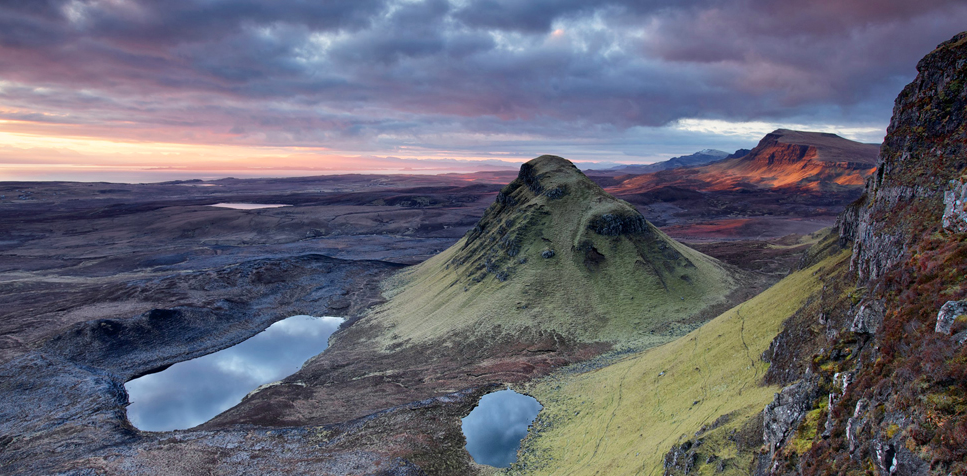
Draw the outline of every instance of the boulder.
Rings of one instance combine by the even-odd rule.
[[[935,327],[935,331],[943,334],[950,335],[952,331],[952,327],[956,318],[967,313],[967,300],[962,301],[947,301],[940,309],[937,316],[937,322]]]
[[[944,193],[944,204],[945,208],[942,218],[942,225],[945,230],[961,233],[967,231],[967,186],[959,180],[950,180],[950,187],[952,188]]]
[[[855,333],[872,334],[879,328],[883,321],[885,314],[885,307],[880,301],[864,301],[859,307],[851,324],[850,331]]]
[[[799,425],[802,419],[809,410],[817,388],[812,382],[800,381],[784,388],[775,395],[774,401],[767,405],[763,412],[763,441],[771,454],[780,447]]]
[[[846,430],[846,436],[849,446],[849,451],[852,455],[860,448],[860,442],[857,437],[861,432],[861,430],[867,422],[867,416],[870,405],[870,400],[863,398],[858,401],[855,407],[852,417],[847,421]]]

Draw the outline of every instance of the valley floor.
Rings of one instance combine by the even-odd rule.
[[[404,265],[420,262],[455,243],[481,216],[507,177],[398,178],[353,176],[340,179],[281,179],[258,182],[228,180],[204,188],[195,183],[133,185],[117,184],[0,184],[7,197],[22,189],[25,200],[0,201],[0,304],[3,314],[0,324],[0,395],[6,403],[0,414],[0,473],[25,474],[96,469],[115,474],[163,474],[162,468],[186,456],[184,465],[171,466],[184,474],[245,470],[339,474],[393,467],[394,474],[418,474],[400,454],[413,455],[429,471],[457,473],[466,470],[458,421],[492,385],[473,386],[462,373],[453,375],[453,393],[414,402],[403,389],[380,397],[386,402],[375,415],[339,424],[291,427],[276,436],[268,429],[153,433],[136,431],[125,419],[123,383],[136,375],[229,346],[292,314],[359,316],[381,299],[378,283]],[[739,227],[720,242],[695,234],[694,248],[753,274],[762,288],[784,276],[816,238],[804,234],[762,240],[757,229]],[[288,203],[290,207],[259,210],[216,209],[207,205],[221,202]],[[532,353],[538,369],[549,369],[565,361]],[[496,369],[524,376],[536,370],[531,365]],[[799,231],[812,231],[825,223],[815,221]],[[603,443],[600,450],[608,454],[621,451]],[[542,390],[552,410],[554,393]],[[242,455],[252,456],[243,463],[227,463]],[[178,309],[175,313],[156,313],[156,309]],[[403,438],[407,433],[434,437]],[[63,382],[64,389],[48,382]]]

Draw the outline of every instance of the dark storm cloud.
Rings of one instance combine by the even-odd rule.
[[[735,121],[767,119],[849,124],[886,123],[896,93],[913,75],[917,59],[967,24],[967,7],[961,1],[851,0],[630,1],[403,0],[271,1],[50,0],[0,2],[0,114],[49,122],[72,122],[144,138],[198,140],[215,135],[230,141],[284,145],[313,145],[372,150],[386,144],[439,145],[442,137],[479,135],[547,142],[606,134],[613,140],[636,126],[661,126],[682,118],[711,118]]]
[[[385,0],[328,0],[324,2],[308,2],[300,0],[282,0],[270,1],[250,0],[232,1],[164,0],[107,0],[41,0],[4,2],[0,7],[4,18],[23,25],[22,31],[35,30],[40,27],[49,28],[48,34],[56,36],[75,36],[89,35],[106,39],[134,41],[154,41],[164,43],[219,37],[248,24],[262,24],[285,23],[302,25],[315,30],[356,29],[366,26],[373,15],[383,10]],[[0,32],[0,39],[6,39],[9,32]]]
[[[335,61],[349,67],[355,64],[391,64],[404,59],[428,57],[443,52],[447,44],[446,28],[443,22],[450,10],[450,4],[445,0],[427,0],[422,2],[401,5],[374,28],[341,42],[331,51]]]
[[[711,0],[681,0],[674,2],[663,0],[609,0],[599,1],[577,0],[538,0],[526,1],[508,0],[475,0],[457,11],[455,16],[468,25],[476,27],[539,33],[549,31],[554,21],[564,18],[573,18],[603,10],[617,10],[622,14],[643,15],[673,7],[679,9],[703,3],[710,4]]]
[[[526,2],[511,0],[478,0],[469,4],[457,12],[457,18],[473,27],[488,28],[503,30],[515,30],[531,32],[545,32],[549,30],[553,21],[563,16],[569,16],[584,12],[593,11],[595,7],[593,3],[580,0],[541,0]]]

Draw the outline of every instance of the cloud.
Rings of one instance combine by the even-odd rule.
[[[324,2],[274,1],[47,0],[0,3],[0,119],[31,122],[51,134],[187,143],[324,148],[349,153],[396,155],[404,148],[453,157],[497,146],[495,152],[567,150],[579,159],[608,155],[646,156],[644,137],[658,140],[682,119],[830,125],[841,128],[885,128],[896,94],[913,77],[918,59],[967,25],[967,6],[958,1],[857,0],[788,2],[779,0],[689,1],[336,0]],[[679,154],[718,144],[696,143]]]

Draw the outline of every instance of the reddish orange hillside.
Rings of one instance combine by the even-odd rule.
[[[700,191],[727,191],[743,189],[770,189],[783,188],[816,191],[839,190],[846,188],[862,188],[865,178],[874,171],[879,146],[852,141],[833,134],[797,131],[778,129],[764,137],[750,153],[743,157],[730,159],[699,167],[675,169],[636,176],[608,189],[612,193],[623,194],[641,193],[670,186]]]

